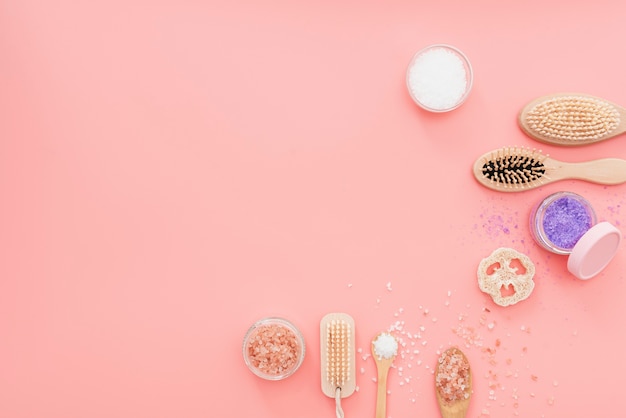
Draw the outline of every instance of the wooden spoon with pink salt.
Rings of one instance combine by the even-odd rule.
[[[442,353],[438,360],[435,372],[435,380],[436,396],[441,414],[443,418],[465,418],[469,407],[472,390],[472,376],[469,361],[462,351],[456,347],[451,347]]]

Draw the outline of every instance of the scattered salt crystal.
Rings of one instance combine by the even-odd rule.
[[[351,283],[350,282],[347,286],[348,288],[352,288],[353,284]]]
[[[520,391],[511,387],[518,379],[531,378],[533,368],[531,364],[520,365],[517,369],[512,365],[518,361],[505,354],[502,358],[495,357],[512,350],[506,344],[514,333],[509,329],[502,329],[487,308],[479,306],[475,318],[473,313],[458,312],[458,322],[449,329],[468,349],[478,349],[482,354],[482,359],[490,364],[491,371],[486,376],[485,384],[489,383],[488,392],[485,397],[487,401],[483,406],[489,409],[493,406],[504,405],[511,406],[515,401],[515,408],[521,408],[523,398],[541,398],[541,393],[525,391],[523,396],[519,395]],[[393,315],[391,324],[385,332],[395,336],[398,345],[397,358],[393,365],[400,379],[395,382],[396,388],[401,387],[407,394],[412,393],[407,400],[414,403],[421,397],[413,389],[413,380],[420,382],[420,376],[412,376],[413,369],[424,368],[431,375],[436,375],[436,370],[420,358],[434,351],[439,355],[445,348],[440,343],[427,349],[426,332],[426,325],[439,319],[426,307],[420,305],[419,310],[424,316],[429,315],[430,321],[423,320],[421,324],[415,324],[417,328],[410,329],[412,320],[403,321],[399,319],[401,314],[409,313],[409,309],[398,307],[390,312],[389,316]],[[530,348],[522,346],[515,349],[515,354],[524,357]],[[529,324],[518,324],[518,332],[530,333]],[[487,331],[502,332],[502,336],[490,334],[489,342],[484,338]],[[367,367],[361,369],[361,374],[368,374]],[[553,385],[557,386],[558,382],[553,380]],[[430,326],[434,329],[439,324]],[[516,410],[513,415],[520,415]],[[508,382],[507,388],[503,383]]]
[[[365,372],[365,369],[364,368],[360,368],[361,375],[362,374],[366,373]]]
[[[387,282],[386,287],[388,291],[392,291],[392,287],[391,282]]]

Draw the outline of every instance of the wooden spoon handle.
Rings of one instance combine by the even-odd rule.
[[[626,160],[615,158],[606,158],[591,161],[575,163],[560,163],[560,167],[556,167],[555,172],[550,175],[552,180],[569,179],[575,179],[584,180],[595,183],[609,185],[614,185],[626,182]]]
[[[375,418],[386,418],[386,411],[387,389],[387,379],[389,368],[387,367],[379,367],[378,370],[377,382],[378,382],[377,388],[376,411]]]

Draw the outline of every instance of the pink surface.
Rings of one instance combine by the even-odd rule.
[[[328,311],[350,312],[357,324],[357,392],[342,403],[347,417],[374,416],[375,367],[368,350],[371,337],[397,323],[406,354],[389,374],[388,417],[437,416],[432,372],[438,351],[453,344],[463,347],[474,369],[475,387],[469,417],[547,417],[618,416],[613,407],[624,391],[623,318],[626,314],[626,253],[623,247],[606,270],[590,281],[579,281],[566,271],[566,258],[548,253],[532,242],[527,225],[531,206],[554,190],[573,190],[589,199],[601,219],[626,229],[626,185],[607,187],[569,180],[520,194],[495,193],[476,184],[470,169],[477,155],[507,145],[538,147],[561,161],[579,161],[610,156],[626,158],[626,136],[584,148],[566,149],[534,143],[516,127],[516,114],[527,101],[551,92],[580,91],[626,105],[624,78],[625,3],[617,0],[588,2],[410,1],[375,2],[205,1],[61,1],[4,0],[0,8],[0,417],[333,417],[335,405],[320,390],[319,321]],[[405,86],[406,65],[417,50],[431,43],[451,43],[469,56],[475,72],[475,86],[467,102],[449,114],[428,114],[412,103]],[[298,324],[309,347],[302,369],[283,382],[264,382],[246,370],[241,353],[242,336],[255,319],[278,314]],[[477,288],[476,269],[481,259],[503,245],[527,254],[536,264],[535,289],[529,300],[501,309]]]

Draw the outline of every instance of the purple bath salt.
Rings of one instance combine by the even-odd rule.
[[[592,226],[593,220],[591,215],[585,206],[578,200],[568,196],[564,196],[556,200],[547,207],[543,219],[543,228],[546,236],[554,245],[564,249],[572,249],[579,240]]]

